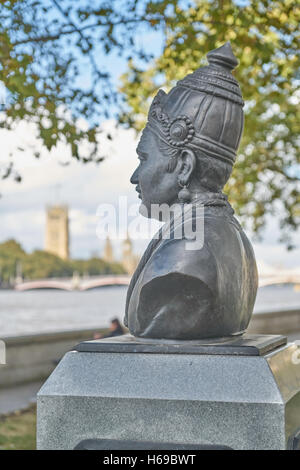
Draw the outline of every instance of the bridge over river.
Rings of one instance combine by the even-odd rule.
[[[108,286],[113,286],[128,285],[130,281],[130,276],[126,275],[107,275],[83,277],[81,278],[75,275],[71,278],[54,278],[17,282],[15,285],[15,290],[22,291],[40,289],[57,289],[69,291],[77,290],[81,291]]]
[[[118,286],[122,285],[127,286],[130,281],[130,275],[103,275],[83,277],[74,274],[72,278],[56,278],[42,279],[30,281],[20,281],[15,283],[15,290],[22,291],[37,289],[59,289],[69,291],[77,290],[81,291],[108,286]],[[283,270],[281,269],[275,269],[264,272],[260,272],[259,279],[259,287],[263,287],[271,285],[290,284],[300,285],[300,269]]]
[[[289,284],[300,285],[300,268],[287,269],[279,268],[269,268],[263,269],[262,267],[259,271],[259,287],[262,287],[272,285]]]

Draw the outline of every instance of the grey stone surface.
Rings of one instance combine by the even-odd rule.
[[[287,337],[279,335],[252,335],[246,334],[215,340],[170,340],[160,339],[138,338],[126,333],[125,335],[89,341],[84,341],[77,345],[74,349],[80,352],[96,352],[143,353],[186,354],[227,355],[250,356],[261,356],[287,343]]]
[[[290,433],[300,426],[300,413],[293,412],[293,424],[287,423],[286,406],[300,390],[300,364],[287,372],[283,371],[295,350],[295,346],[286,346],[263,357],[214,356],[204,355],[124,353],[89,353],[71,352],[67,354],[38,393],[38,430],[37,437],[39,449],[72,449],[83,439],[120,439],[142,441],[225,445],[237,449],[284,449],[286,445],[286,425]],[[282,393],[281,388],[285,386],[291,372],[295,376],[289,387],[289,393]]]
[[[246,407],[241,403],[235,405],[228,403],[209,402],[160,400],[155,401],[136,399],[117,399],[107,398],[101,401],[95,397],[91,397],[84,399],[77,397],[53,397],[49,398],[41,397],[39,401],[39,408],[38,449],[72,449],[84,439],[96,438],[134,440],[191,444],[207,444],[226,445],[236,449],[281,449],[285,448],[284,435],[284,410],[282,406],[259,404],[251,404]],[[46,411],[45,405],[49,408],[50,413]]]

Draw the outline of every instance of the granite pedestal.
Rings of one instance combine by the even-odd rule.
[[[75,350],[66,354],[38,394],[38,414],[37,445],[39,449],[103,448],[107,449],[126,448],[130,449],[185,448],[278,449],[295,448],[299,445],[300,413],[300,355],[295,344],[287,345],[285,337],[248,335],[218,342],[138,340],[128,335],[122,337],[81,343]]]

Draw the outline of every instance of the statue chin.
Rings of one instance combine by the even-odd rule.
[[[175,214],[180,206],[179,202],[171,204],[165,203],[160,204],[154,203],[156,204],[151,204],[149,209],[146,205],[142,203],[139,208],[139,213],[144,217],[148,219],[152,219],[157,220],[160,222],[165,222],[169,223],[171,218]]]
[[[150,218],[151,216],[151,211],[149,210],[148,209],[142,202],[139,208],[139,213],[143,216],[147,218]]]
[[[150,219],[155,219],[159,221],[164,221],[162,218],[161,214],[159,211],[155,210],[151,210],[151,203],[149,208],[144,204],[142,202],[139,208],[139,213],[143,216]]]

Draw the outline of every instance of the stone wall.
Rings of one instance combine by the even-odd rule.
[[[54,369],[58,362],[66,352],[72,349],[75,345],[84,340],[92,339],[95,332],[105,331],[102,328],[98,329],[94,329],[69,331],[3,338],[6,346],[6,365],[0,365],[0,388],[8,387],[29,382],[37,381],[46,379]]]
[[[75,345],[84,340],[92,339],[95,331],[103,331],[103,329],[92,329],[87,330],[67,331],[53,333],[14,337],[2,338],[5,342],[6,346],[6,365],[0,365],[0,388],[10,387],[28,382],[32,382],[46,379],[54,369],[57,363],[67,351],[71,350]],[[248,329],[248,333],[273,334],[284,334],[288,335],[300,333],[300,309],[284,311],[256,314],[253,316]]]
[[[275,334],[290,335],[296,333],[300,333],[300,308],[296,309],[290,310],[285,310],[273,312],[262,313],[253,315],[249,326],[247,331],[248,333],[271,334]]]

